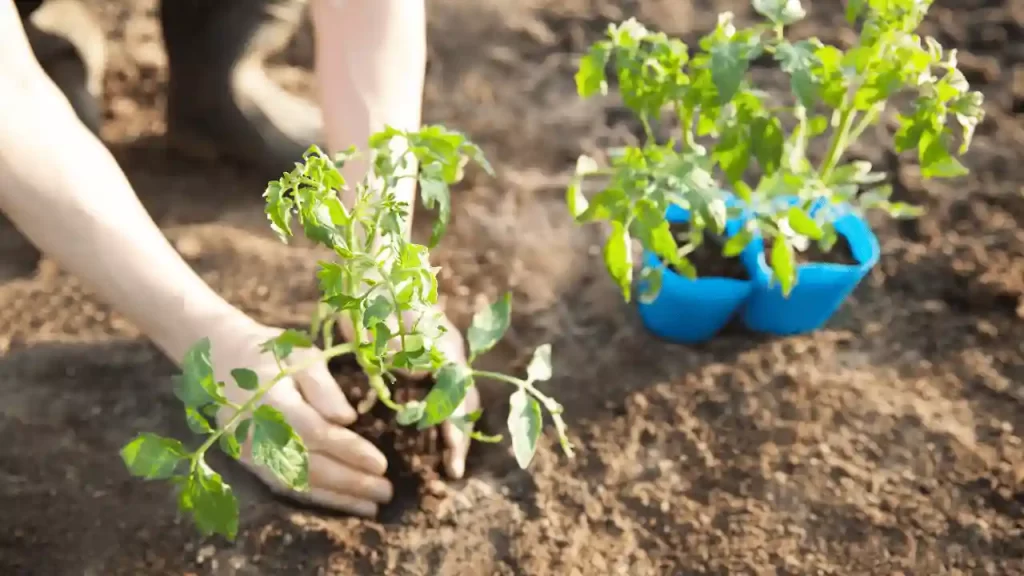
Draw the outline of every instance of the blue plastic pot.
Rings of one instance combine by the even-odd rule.
[[[778,335],[789,335],[805,333],[819,329],[830,319],[879,259],[880,249],[877,238],[863,218],[851,212],[844,212],[834,220],[835,231],[846,238],[857,265],[830,263],[806,263],[798,266],[796,283],[788,297],[784,296],[778,282],[774,281],[765,257],[763,240],[755,237],[741,257],[751,276],[753,287],[750,297],[742,312],[742,319],[747,328],[753,331]],[[822,205],[818,204],[812,212]]]
[[[691,280],[665,267],[661,288],[652,302],[638,304],[640,316],[648,330],[660,337],[673,342],[691,344],[707,341],[721,331],[737,313],[752,291],[752,281],[713,277],[700,277]],[[666,213],[666,219],[671,223],[680,223],[689,221],[689,212],[673,205]],[[645,266],[657,267],[663,264],[653,252],[645,251],[644,262]],[[740,228],[742,220],[737,219],[727,222],[726,235],[732,237]],[[641,283],[640,290],[646,289]]]

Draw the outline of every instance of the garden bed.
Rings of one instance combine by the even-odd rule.
[[[466,480],[429,492],[439,474],[432,459],[410,466],[418,448],[391,462],[401,487],[394,507],[376,521],[341,517],[278,502],[224,459],[219,460],[244,504],[238,543],[199,539],[189,521],[178,521],[166,485],[141,483],[125,474],[116,451],[141,428],[184,437],[180,406],[168,390],[173,367],[95,297],[46,263],[36,271],[34,254],[8,224],[0,228],[0,438],[0,574],[27,575],[436,575],[745,574],[1024,573],[1024,349],[1024,134],[1014,80],[1024,69],[1018,1],[938,1],[926,30],[955,48],[971,83],[986,93],[990,117],[980,129],[969,159],[972,175],[962,181],[921,184],[911,158],[889,159],[870,142],[855,152],[896,174],[896,195],[929,208],[920,221],[876,224],[883,259],[827,328],[812,335],[773,340],[726,334],[700,349],[660,343],[649,335],[600,267],[600,231],[575,228],[557,192],[582,147],[604,145],[637,132],[610,103],[580,103],[572,84],[575,56],[622,15],[619,2],[472,2],[432,1],[427,116],[469,133],[505,173],[503,181],[477,180],[456,193],[452,229],[434,259],[451,272],[440,280],[454,321],[464,329],[477,303],[466,294],[515,292],[514,336],[493,361],[505,369],[520,367],[538,343],[553,341],[556,363],[549,389],[563,404],[580,451],[573,462],[562,457],[548,429],[529,471],[520,471],[506,452],[493,459],[477,445]],[[109,27],[115,48],[103,133],[151,211],[193,265],[224,295],[266,323],[304,323],[317,292],[312,280],[318,253],[269,239],[259,194],[265,184],[235,171],[177,161],[161,148],[163,71],[153,2],[92,1]],[[723,8],[749,19],[746,3],[718,1],[706,7],[647,0],[630,5],[639,17],[693,41]],[[816,3],[801,31],[833,40],[843,20]],[[289,69],[276,72],[294,86],[310,87],[308,73]]]

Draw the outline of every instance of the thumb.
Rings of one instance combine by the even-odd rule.
[[[295,374],[293,379],[305,400],[325,419],[339,425],[346,426],[355,422],[358,415],[347,399],[337,381],[330,373],[325,362],[317,362],[308,368]],[[302,357],[311,358],[316,356],[306,351],[300,354],[297,350],[293,355],[294,361],[303,362]]]

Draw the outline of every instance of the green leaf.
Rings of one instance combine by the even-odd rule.
[[[241,451],[241,445],[240,443],[234,434],[226,433],[221,435],[218,439],[219,446],[224,453],[236,460],[240,459]]]
[[[719,165],[729,181],[733,182],[742,180],[744,174],[748,166],[751,153],[751,142],[748,131],[748,126],[736,123],[725,128],[722,132],[718,141],[714,147],[712,156]]]
[[[566,191],[566,202],[572,218],[576,218],[586,210],[588,206],[588,202],[581,190],[582,182],[583,177],[597,170],[597,164],[593,159],[585,155],[580,155],[577,160],[575,176],[571,181]]]
[[[194,433],[202,435],[212,433],[213,429],[206,417],[200,413],[196,408],[186,407],[186,422],[190,430]]]
[[[797,233],[815,240],[819,240],[822,236],[823,232],[821,228],[814,219],[809,216],[806,212],[798,207],[795,206],[790,208],[787,214],[787,219],[792,229]]]
[[[527,469],[536,451],[543,423],[541,408],[538,401],[524,390],[520,388],[510,396],[510,413],[508,417],[507,424],[510,433],[514,455],[520,468]]]
[[[774,117],[758,117],[753,120],[750,127],[751,135],[751,147],[754,155],[765,174],[769,176],[777,171],[780,165],[785,143],[785,138],[780,120]]]
[[[308,463],[307,450],[302,440],[287,422],[281,412],[268,405],[262,405],[253,412],[252,421],[252,457],[256,464],[265,466],[274,473],[276,477],[291,489],[300,491],[308,489]]]
[[[211,344],[209,338],[203,338],[191,347],[186,353],[182,362],[182,374],[176,379],[175,393],[185,406],[191,408],[199,408],[211,403],[222,404],[226,401],[214,376],[211,358]]]
[[[468,367],[460,363],[448,363],[441,368],[435,376],[435,384],[427,395],[424,401],[425,407],[423,416],[419,421],[418,428],[425,429],[443,422],[450,417],[463,401],[469,388],[473,383],[472,372]]]
[[[531,382],[546,381],[552,377],[552,360],[551,356],[552,348],[550,344],[544,344],[536,348],[527,369],[527,380]]]
[[[438,216],[433,225],[429,244],[431,248],[435,247],[446,230],[450,219],[451,209],[450,190],[443,174],[444,166],[439,163],[434,163],[422,167],[418,181],[421,199],[424,206],[428,209],[438,208]]]
[[[293,329],[284,330],[279,336],[265,342],[261,346],[261,350],[267,352],[271,352],[277,359],[282,360],[287,358],[292,352],[294,348],[309,348],[313,347],[313,342],[310,336],[306,333]]]
[[[247,418],[238,423],[233,435],[239,444],[244,445],[249,439],[252,422],[252,418]]]
[[[259,380],[257,374],[252,370],[244,368],[236,368],[231,371],[231,375],[239,387],[244,390],[253,391],[259,387]]]
[[[379,295],[369,304],[363,314],[363,326],[370,329],[379,323],[384,323],[391,316],[394,311],[392,304],[386,297]]]
[[[287,196],[286,177],[276,181],[272,181],[268,184],[263,196],[265,200],[265,212],[270,220],[272,229],[283,240],[292,235],[290,224],[294,202],[291,198]]]
[[[752,233],[746,230],[741,230],[731,237],[728,240],[723,247],[723,256],[730,258],[735,257],[742,253],[753,237]]]
[[[511,293],[506,293],[504,296],[486,308],[475,314],[466,335],[469,345],[471,362],[480,355],[490,350],[504,335],[510,325],[511,303]]]
[[[359,308],[359,307],[364,300],[339,293],[325,297],[323,301],[339,311],[354,310]]]
[[[779,281],[784,297],[789,295],[796,280],[796,270],[793,250],[787,239],[783,236],[779,235],[774,238],[771,253],[771,267]]]
[[[571,180],[569,185],[566,190],[566,203],[571,216],[575,219],[581,214],[585,212],[588,207],[588,202],[581,190],[581,180],[577,177]]]
[[[815,54],[821,46],[820,42],[816,43],[808,40],[804,40],[793,44],[784,41],[777,46],[775,57],[780,63],[780,68],[790,76],[792,90],[798,100],[805,108],[813,109],[818,97],[818,84],[813,70],[821,64]]]
[[[921,173],[924,178],[953,178],[965,175],[970,172],[959,161],[950,154],[945,144],[946,138],[945,133],[926,132],[919,141],[919,159],[921,166]]]
[[[220,534],[232,541],[236,538],[238,527],[238,503],[230,487],[224,483],[222,477],[207,466],[202,460],[193,470],[191,474],[179,484],[179,506],[182,510],[190,513],[198,529],[205,535]]]
[[[396,420],[399,425],[406,426],[418,423],[425,414],[426,404],[420,401],[410,401],[401,405],[401,409],[396,413]]]
[[[848,94],[850,80],[844,66],[844,52],[832,45],[822,45],[814,51],[816,64],[813,70],[823,102],[833,109],[838,109]]]
[[[645,248],[653,252],[666,262],[675,265],[678,261],[678,247],[669,224],[664,217],[664,209],[652,201],[645,199],[636,202],[634,215],[635,219],[632,225],[633,232]]]
[[[743,79],[749,67],[749,62],[741,56],[739,44],[729,42],[713,45],[710,54],[710,61],[712,78],[717,90],[719,104],[728,103],[740,89]]]
[[[121,456],[130,474],[134,476],[149,480],[157,480],[170,478],[174,476],[176,471],[189,457],[189,453],[179,440],[163,437],[149,433],[142,433],[121,449]]]
[[[648,304],[653,303],[657,298],[661,290],[663,282],[663,271],[661,267],[655,267],[643,266],[640,272],[639,285],[641,289],[638,295],[638,299],[641,303]]]
[[[868,0],[847,0],[846,5],[845,17],[850,24],[855,24],[858,18],[868,4]]]
[[[611,54],[610,47],[607,42],[600,42],[593,45],[587,55],[582,58],[574,78],[579,97],[586,98],[598,93],[607,94],[608,84],[604,73]]]
[[[473,431],[473,425],[482,415],[482,410],[478,409],[473,412],[462,416],[454,416],[448,419],[448,422],[464,433],[470,435],[473,439],[492,443],[494,438],[498,438],[499,443],[501,436],[487,436]]]
[[[626,301],[630,301],[633,270],[631,239],[629,232],[621,222],[612,221],[612,232],[605,244],[603,254],[606,267],[609,273],[619,286]]]
[[[720,21],[718,29],[712,34],[709,52],[709,62],[711,78],[717,92],[717,104],[724,105],[731,101],[735,95],[739,92],[751,61],[759,56],[763,49],[760,43],[760,38],[749,31],[744,31],[737,33],[733,36],[727,36],[724,30],[733,25]]]
[[[804,18],[806,13],[799,0],[752,0],[753,7],[758,13],[767,18],[777,25],[789,25]]]

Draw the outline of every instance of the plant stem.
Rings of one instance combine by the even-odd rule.
[[[495,372],[471,369],[472,376],[486,378],[511,384],[527,392],[539,401],[550,414],[555,425],[557,434],[564,453],[571,458],[575,454],[567,435],[567,426],[561,415],[565,409],[559,403],[534,387],[532,383],[518,378]]]
[[[278,382],[292,375],[307,369],[319,362],[324,362],[331,358],[352,352],[355,348],[350,342],[325,349],[322,354],[299,364],[291,365],[285,368],[265,384],[258,388],[252,396],[237,409],[235,413],[223,427],[219,427],[194,453],[197,457],[202,455],[207,450],[225,433],[236,426]]]
[[[395,313],[399,330],[399,335],[402,349],[406,350],[406,331],[403,316],[400,310],[396,310]],[[386,276],[382,268],[378,266],[377,269],[381,276],[388,292],[391,297],[393,302],[397,303],[398,299],[397,295],[392,284]]]
[[[877,104],[867,111],[860,119],[853,128],[848,138],[848,141],[856,141],[868,127],[876,121],[884,110],[885,106],[885,102],[882,102]]]
[[[848,104],[841,112],[839,125],[832,137],[828,151],[819,171],[819,176],[822,180],[826,180],[836,166],[846,148],[852,124],[855,119],[855,111],[852,104]]]
[[[675,102],[674,104],[677,116],[679,120],[682,131],[683,141],[685,147],[685,151],[693,151],[696,147],[693,131],[693,126],[695,114],[694,110],[685,108],[681,103]]]
[[[641,114],[640,117],[643,126],[644,132],[649,144],[657,144],[655,137],[648,118],[646,114]]]

